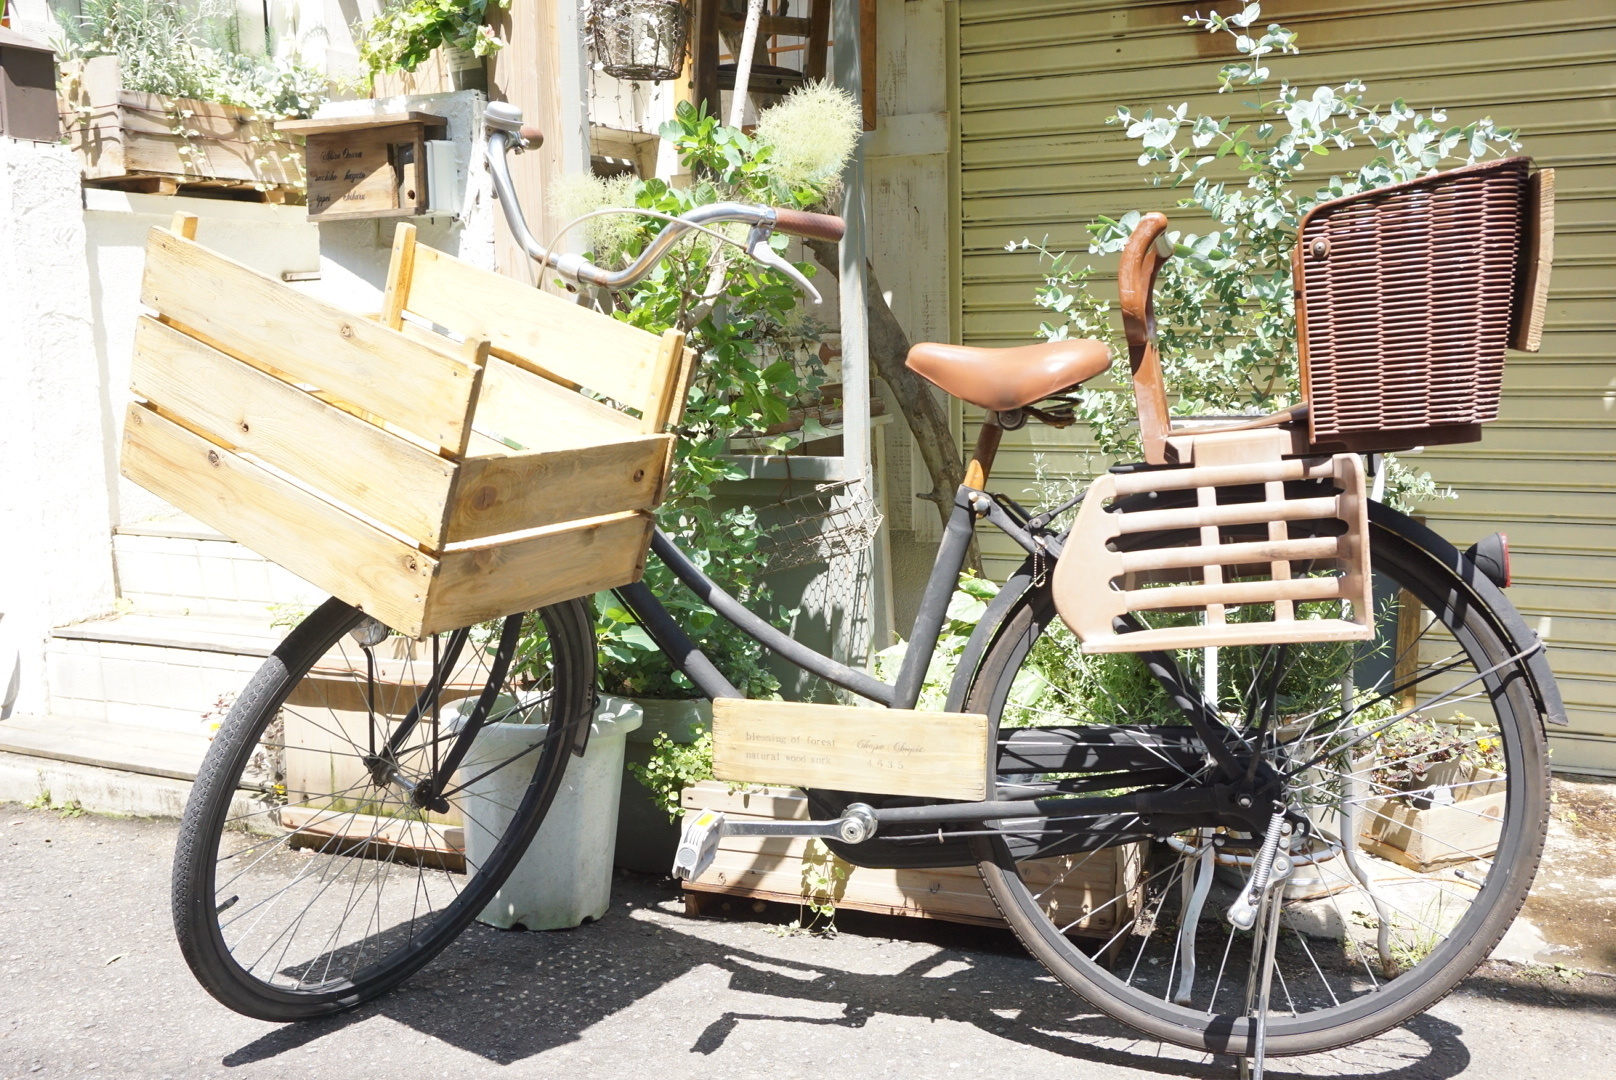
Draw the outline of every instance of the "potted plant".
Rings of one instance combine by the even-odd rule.
[[[436,51],[442,51],[453,89],[487,89],[484,59],[505,45],[487,23],[490,7],[509,9],[510,0],[391,0],[376,17],[362,28],[358,44],[361,58],[373,82],[378,76],[414,72]]]
[[[60,92],[64,131],[80,157],[86,181],[171,195],[182,185],[267,192],[274,202],[303,188],[302,155],[287,138],[274,132],[274,119],[307,116],[329,95],[328,78],[296,59],[246,55],[231,48],[230,20],[209,17],[209,10],[149,0],[86,0],[78,17],[64,22]]]
[[[760,451],[780,455],[820,432],[813,423],[782,431],[778,427],[816,403],[823,378],[817,325],[799,314],[793,285],[722,245],[701,238],[680,246],[647,280],[607,300],[617,318],[653,332],[679,327],[699,357],[679,431],[676,467],[658,522],[727,590],[764,614],[772,611],[757,509],[726,486],[747,475],[730,453],[736,436],[774,431],[755,440]],[[696,181],[681,189],[658,179],[573,177],[551,200],[566,218],[609,208],[628,212],[585,221],[592,257],[602,263],[631,259],[663,226],[631,212],[640,208],[675,215],[707,202],[731,199],[807,208],[821,205],[833,194],[858,134],[856,109],[840,91],[816,85],[766,112],[753,135],[725,127],[703,111],[684,103],[663,131]],[[618,861],[631,867],[666,872],[677,840],[678,791],[708,773],[702,733],[708,722],[707,705],[615,598],[606,593],[596,599],[601,690],[635,699],[644,709],[645,725],[630,738]],[[742,692],[757,699],[777,696],[780,682],[764,663],[761,648],[697,602],[659,562],[650,565],[646,579],[689,633]]]

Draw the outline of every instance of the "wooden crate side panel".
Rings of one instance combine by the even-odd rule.
[[[309,383],[457,454],[464,448],[481,368],[468,364],[439,346],[411,340],[393,330],[310,297],[168,231],[154,227],[148,245],[141,301],[235,356],[282,372],[292,381]]]
[[[625,405],[644,411],[661,389],[657,383],[661,338],[498,274],[475,268],[425,245],[418,245],[407,310],[462,335],[486,337],[492,348],[515,356],[543,373],[569,384],[586,387]]]
[[[849,867],[846,880],[834,897],[837,907],[902,915],[914,915],[1002,926],[1000,914],[974,867],[911,869]],[[712,866],[686,888],[761,897],[788,903],[799,903],[808,890],[803,879],[805,839],[728,837],[721,840]],[[1118,893],[1119,854],[1110,848],[1095,855],[1046,894],[1063,924],[1081,918],[1076,929],[1087,934],[1110,934],[1132,913],[1125,900],[1109,903]],[[1058,875],[1052,870],[1040,875],[1046,884]]]
[[[478,431],[496,438],[507,438],[530,450],[560,450],[603,441],[617,441],[639,433],[639,423],[626,414],[585,397],[503,359],[493,356],[488,362],[472,423]]]
[[[361,520],[139,405],[132,403],[127,414],[121,466],[124,476],[312,584],[362,608],[388,626],[419,637],[422,612],[436,565],[433,559]]]
[[[181,178],[234,180],[245,183],[261,183],[292,186],[300,184],[303,178],[301,166],[282,160],[282,155],[293,155],[296,149],[287,142],[275,140],[259,144],[240,139],[203,139],[126,130],[122,134],[122,161],[128,173],[152,172],[170,174]]]
[[[477,539],[562,522],[632,510],[649,510],[655,506],[672,436],[658,435],[565,450],[472,457],[464,460],[449,510],[447,538],[451,542]]]
[[[68,132],[68,143],[78,156],[84,178],[92,180],[122,176],[128,173],[124,159],[124,139],[120,128],[91,128],[75,127]]]
[[[154,320],[143,316],[138,323],[131,390],[231,447],[252,454],[361,512],[434,549],[442,546],[445,510],[457,471],[455,464]]]
[[[427,633],[458,627],[493,617],[524,611],[640,580],[654,522],[650,514],[630,511],[546,528],[534,535],[495,543],[449,549],[443,555],[423,624]]]
[[[783,787],[740,788],[733,790],[729,785],[719,781],[702,781],[681,791],[681,807],[692,810],[711,809],[734,815],[772,820],[808,820],[810,815],[806,796],[798,789]]]
[[[985,798],[988,722],[982,715],[887,709],[866,709],[829,705],[723,699],[714,702],[713,773],[717,779],[899,795],[978,800]]]

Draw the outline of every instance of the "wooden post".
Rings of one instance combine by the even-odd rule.
[[[548,208],[545,192],[562,174],[587,172],[589,157],[587,124],[582,105],[584,70],[578,56],[581,49],[575,5],[571,0],[525,0],[504,11],[490,7],[491,25],[510,43],[491,57],[490,98],[509,102],[522,109],[525,122],[539,128],[546,135],[542,147],[510,158],[513,185],[533,230],[542,242],[554,236],[563,223]],[[501,215],[497,215],[495,263],[500,272],[527,282],[533,279],[530,262],[521,246],[511,237]]]

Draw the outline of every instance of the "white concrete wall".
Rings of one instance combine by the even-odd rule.
[[[5,612],[0,628],[9,644],[0,643],[0,684],[9,681],[9,649],[16,649],[20,679],[16,709],[26,712],[44,707],[44,646],[50,627],[100,614],[112,607],[111,510],[101,366],[97,356],[77,162],[67,147],[0,139],[0,404],[6,412],[0,431],[0,612]]]
[[[320,273],[318,280],[296,283],[299,288],[360,313],[378,310],[396,221],[377,219],[311,224],[303,207],[85,189],[84,246],[89,272],[89,304],[94,325],[94,348],[100,375],[96,408],[104,424],[104,444],[112,525],[126,525],[173,514],[169,505],[117,475],[116,454],[121,437],[136,319],[144,311],[138,298],[147,236],[153,226],[167,226],[177,211],[199,216],[197,241],[273,278],[288,273]],[[492,200],[485,168],[473,150],[480,133],[481,96],[470,92],[342,103],[321,110],[345,115],[363,112],[427,111],[448,117],[448,137],[461,147],[461,203],[456,213],[416,220],[420,241],[490,269],[493,262]]]
[[[110,190],[84,189],[84,254],[88,267],[89,289],[88,301],[94,324],[94,347],[101,378],[98,387],[98,414],[102,421],[107,471],[111,484],[112,525],[126,525],[174,513],[170,506],[117,474],[117,453],[127,403],[130,365],[137,317],[144,312],[139,296],[147,238],[152,227],[167,227],[177,211],[199,216],[197,241],[270,276],[279,278],[284,271],[309,272],[320,270],[319,230],[307,222],[304,208],[211,199],[132,194]]]

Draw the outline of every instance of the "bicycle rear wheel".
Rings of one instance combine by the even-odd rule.
[[[196,977],[217,1000],[240,1013],[278,1023],[337,1012],[386,991],[428,962],[487,905],[533,839],[590,719],[594,661],[592,627],[585,604],[575,601],[418,641],[390,634],[356,609],[333,598],[293,630],[244,689],[207,753],[182,819],[173,875],[173,916],[181,950]],[[422,805],[414,790],[442,769],[463,727],[479,708],[486,720],[436,805]]]
[[[1393,515],[1377,514],[1370,539],[1381,630],[1377,642],[1220,648],[1215,699],[1221,717],[1289,779],[1285,801],[1306,813],[1315,833],[1293,855],[1296,873],[1252,931],[1236,930],[1225,916],[1248,875],[1258,838],[1211,825],[1167,835],[1134,815],[1106,821],[1109,840],[1063,833],[1046,818],[1002,823],[998,834],[973,840],[984,880],[1014,932],[1051,973],[1102,1011],[1157,1039],[1205,1051],[1252,1054],[1254,999],[1268,938],[1273,944],[1272,1004],[1267,1015],[1266,1053],[1275,1056],[1323,1051],[1376,1035],[1434,1005],[1489,955],[1523,903],[1540,857],[1547,823],[1547,758],[1541,722],[1522,658],[1483,603]],[[1114,724],[1144,743],[1151,726],[1185,723],[1136,654],[1083,657],[1044,590],[1028,593],[983,661],[964,707],[990,715],[1001,734],[1018,727]],[[1157,775],[1016,774],[996,753],[990,767],[1003,789],[1043,786],[1055,798],[1074,789],[1164,790],[1207,781],[1213,768],[1203,755],[1159,752],[1137,768]],[[1100,850],[1136,842],[1138,876],[1124,892],[1102,900],[1080,884]],[[1172,654],[1180,668],[1200,682],[1206,675],[1201,649]]]

